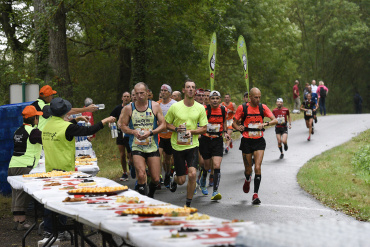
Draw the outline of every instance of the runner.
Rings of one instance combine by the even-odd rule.
[[[132,163],[131,150],[129,144],[129,136],[125,134],[121,131],[120,126],[119,127],[120,120],[118,120],[118,136],[116,140],[116,144],[118,147],[120,155],[122,170],[123,168],[123,173],[121,179],[120,177],[120,181],[126,181],[128,180],[127,169],[127,159],[128,157],[129,161],[129,167],[133,166],[132,165]],[[122,104],[117,105],[114,109],[110,114],[110,116],[112,116],[116,118],[116,119],[120,119],[122,110],[126,105],[130,103],[131,99],[130,94],[129,92],[124,92],[122,95]],[[126,150],[127,152],[127,156],[126,158]]]
[[[198,164],[198,150],[199,146],[198,135],[206,132],[208,123],[206,113],[202,105],[194,101],[194,97],[196,89],[196,84],[192,81],[186,81],[184,84],[183,92],[185,96],[184,100],[172,105],[166,115],[167,129],[174,131],[171,138],[171,142],[173,150],[173,155],[175,163],[175,172],[173,176],[173,180],[170,185],[171,192],[175,192],[177,188],[177,184],[181,185],[185,183],[186,179],[186,173],[185,162],[187,163],[188,169],[188,178],[187,191],[186,206],[190,206],[196,186],[196,168]],[[197,127],[198,123],[200,127]]]
[[[204,161],[199,151],[198,149],[198,162],[199,166],[196,168],[199,169],[199,174],[197,180],[197,186],[200,186],[200,180],[202,173],[202,172],[204,165]],[[203,105],[204,97],[204,90],[201,88],[200,88],[196,90],[196,93],[194,98],[196,102]],[[197,192],[197,188],[195,188],[194,192],[194,196]],[[199,140],[200,142],[200,138],[201,140],[202,135],[199,135]],[[199,128],[199,124],[198,122],[198,126]],[[204,192],[203,189],[202,192]],[[208,192],[207,193],[208,195]]]
[[[313,123],[313,115],[317,108],[317,106],[313,100],[312,101],[312,97],[310,93],[308,93],[307,96],[307,100],[302,103],[301,108],[304,112],[304,117],[306,124],[306,126],[309,130],[309,136],[307,139],[309,142],[311,138],[311,134],[314,134]]]
[[[246,103],[250,102],[249,101],[249,92],[245,92],[243,97],[243,101]]]
[[[166,188],[169,188],[170,184],[171,169],[172,157],[173,153],[171,144],[171,140],[172,132],[166,129],[166,130],[160,133],[159,134],[160,139],[159,144],[159,151],[162,158],[163,156],[163,163],[162,163],[165,173],[164,184]],[[171,98],[172,89],[169,85],[165,84],[164,83],[161,87],[161,93],[162,101],[160,104],[161,110],[162,108],[163,116],[165,117],[169,109],[176,101],[172,99]]]
[[[223,140],[222,133],[226,133],[225,134],[226,141],[230,139],[230,137],[227,130],[225,130],[227,120],[226,119],[226,107],[220,105],[221,98],[221,94],[217,91],[212,91],[210,94],[210,104],[206,106],[206,110],[208,122],[207,127],[207,132],[200,137],[199,149],[202,156],[204,160],[204,168],[202,168],[202,175],[200,183],[200,187],[204,195],[209,194],[206,185],[207,171],[211,168],[212,162],[214,169],[214,177],[213,192],[211,200],[220,200],[222,197],[218,190],[219,185],[221,176],[220,172],[220,168],[222,160],[223,154]]]
[[[282,98],[278,98],[276,102],[277,106],[278,107],[273,110],[273,115],[274,115],[278,122],[278,123],[275,127],[275,131],[278,144],[278,147],[281,153],[280,155],[280,159],[284,159],[284,156],[282,148],[282,142],[284,145],[284,150],[287,151],[288,149],[287,141],[288,135],[287,121],[289,121],[289,129],[291,129],[291,117],[288,108],[283,107],[283,100]],[[288,115],[288,120],[287,118]]]
[[[178,102],[182,100],[182,96],[180,91],[175,91],[172,93],[172,97],[171,95],[172,99],[173,99]]]
[[[207,90],[204,90],[204,95],[203,104],[206,105],[210,104],[209,97],[211,91],[209,89],[205,89]],[[209,187],[213,187],[214,183],[214,172],[213,165],[211,165],[209,180]],[[203,158],[202,158],[200,162],[200,164],[202,163],[203,164],[204,163]],[[201,165],[201,167],[202,166],[204,165]],[[203,190],[202,192],[204,192]]]
[[[147,188],[146,183],[147,179],[146,170],[146,165],[148,165],[151,181],[149,184],[149,191],[148,196],[153,198],[157,186],[159,182],[160,172],[160,157],[158,149],[158,133],[162,132],[165,128],[165,123],[161,108],[158,103],[148,100],[148,88],[146,84],[142,82],[140,82],[135,85],[136,102],[128,105],[123,108],[120,125],[123,132],[130,135],[130,146],[134,164],[138,178],[138,192],[143,195],[147,195]]]
[[[230,139],[226,141],[226,146],[225,151],[226,155],[229,151],[229,147],[233,149],[233,145],[231,135],[233,131],[233,127],[232,126],[234,114],[236,113],[236,107],[235,103],[231,102],[231,98],[229,94],[225,94],[225,102],[221,102],[223,103],[221,104],[227,108],[227,130],[228,134],[230,137]]]
[[[200,89],[197,89],[196,91],[195,98],[194,96],[195,101],[201,104],[203,104],[205,94],[204,96],[204,91],[201,87]]]
[[[261,202],[258,196],[258,192],[261,180],[261,167],[266,145],[265,139],[263,137],[264,126],[277,124],[277,120],[267,106],[260,103],[261,93],[258,88],[252,88],[249,93],[250,101],[248,105],[244,103],[238,107],[234,118],[233,127],[242,132],[242,137],[240,147],[239,149],[242,151],[242,155],[245,168],[245,181],[243,188],[244,193],[248,193],[250,189],[251,176],[252,172],[252,155],[254,155],[255,163],[254,193],[252,199],[252,204],[256,205],[261,203]],[[269,122],[263,123],[263,117],[268,117],[273,121]],[[241,125],[239,124],[239,120],[241,120]]]
[[[208,105],[210,103],[209,98],[210,92],[212,92],[208,89],[205,89],[204,92],[204,96],[203,103],[204,105]]]

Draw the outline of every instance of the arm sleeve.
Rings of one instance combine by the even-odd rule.
[[[33,129],[30,134],[29,139],[31,144],[35,144],[37,143],[42,144],[42,132],[38,129]]]
[[[235,119],[237,120],[242,119],[240,118],[244,115],[243,110],[243,106],[241,105],[239,105],[234,116]]]
[[[99,130],[104,128],[104,127],[101,121],[96,124],[90,127],[80,126],[76,124],[71,124],[67,127],[66,132],[66,139],[70,141],[72,140],[74,136],[86,136],[94,134],[99,131]]]

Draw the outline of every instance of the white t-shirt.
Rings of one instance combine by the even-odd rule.
[[[318,86],[316,85],[311,84],[311,91],[312,93],[316,93],[317,91]]]
[[[160,106],[162,110],[163,114],[164,117],[167,113],[172,104],[176,103],[178,101],[176,101],[172,99],[171,99],[169,103],[165,104],[163,104],[163,100],[160,104]]]

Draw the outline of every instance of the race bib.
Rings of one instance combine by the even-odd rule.
[[[182,145],[192,145],[192,135],[188,136],[185,136],[185,132],[186,134],[185,130],[184,132],[178,132],[177,135],[177,144]]]
[[[278,124],[279,124],[282,125],[280,124],[285,124],[285,117],[278,117],[277,120],[278,120]]]
[[[229,119],[231,120],[227,120],[227,127],[228,127],[232,126],[233,120],[234,119]]]
[[[306,112],[306,116],[312,116],[312,110],[307,110]]]
[[[249,138],[250,137],[258,137],[262,136],[262,131],[248,131]],[[259,128],[259,124],[248,124],[248,128],[258,129]]]
[[[217,133],[220,132],[221,125],[219,124],[207,124],[207,132],[213,133]]]
[[[143,140],[140,140],[135,137],[134,139],[134,143],[137,145],[143,146],[147,146],[151,145],[151,137],[149,137]],[[145,129],[141,128],[140,131],[149,131],[149,129]]]

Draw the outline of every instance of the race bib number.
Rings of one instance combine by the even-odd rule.
[[[207,132],[213,133],[217,133],[220,132],[221,125],[219,124],[207,124]]]
[[[278,117],[277,120],[278,120],[278,124],[279,124],[282,125],[280,124],[285,124],[285,117]]]
[[[182,145],[192,145],[192,135],[188,136],[185,136],[185,132],[186,134],[185,130],[184,132],[178,132],[177,135],[177,144]]]
[[[227,120],[227,127],[228,127],[232,126],[233,120],[234,119],[229,119],[231,120]]]
[[[140,140],[135,137],[134,139],[134,143],[137,145],[144,146],[149,146],[151,143],[151,137],[149,137],[143,140]],[[145,129],[141,128],[140,131],[149,131],[149,129]]]
[[[306,116],[312,116],[312,110],[307,110],[306,112]]]
[[[258,137],[262,136],[262,131],[248,131],[249,138],[250,137]],[[258,129],[259,128],[259,124],[248,124],[248,128]]]

